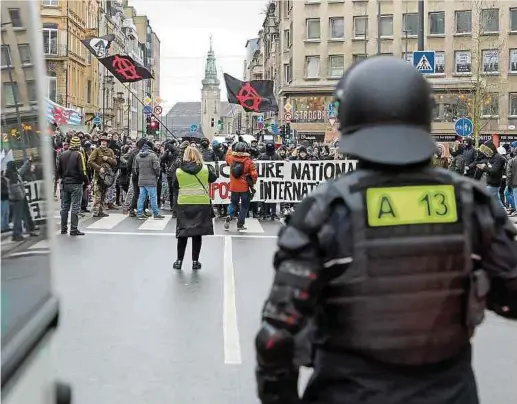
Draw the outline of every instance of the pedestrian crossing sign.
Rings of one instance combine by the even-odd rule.
[[[425,74],[430,74],[435,72],[435,51],[415,51],[413,54],[413,64],[418,71]]]

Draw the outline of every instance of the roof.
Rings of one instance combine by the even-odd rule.
[[[190,128],[192,124],[201,125],[201,102],[178,102],[169,110],[164,118],[166,121],[171,123],[169,127],[177,128],[186,127]]]
[[[174,131],[178,131],[184,128],[190,130],[191,125],[195,124],[200,126],[202,121],[201,114],[201,102],[178,102],[172,107],[162,119],[162,121],[167,122],[167,126],[174,129]],[[221,101],[221,117],[230,117],[237,113],[238,109],[238,106],[232,105],[225,101]]]

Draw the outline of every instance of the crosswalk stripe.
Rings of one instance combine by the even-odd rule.
[[[108,216],[100,219],[86,227],[89,229],[94,229],[107,230],[111,229],[127,218],[127,216],[123,214],[112,213]]]
[[[247,230],[243,230],[240,232],[247,233],[264,233],[264,230],[258,219],[252,218],[247,218],[245,222],[245,226],[247,227]]]
[[[45,239],[45,240],[40,241],[29,247],[29,249],[50,249],[49,240]]]
[[[138,230],[155,231],[163,231],[166,227],[172,217],[172,215],[165,215],[164,219],[154,219],[148,218],[143,224],[138,227]]]

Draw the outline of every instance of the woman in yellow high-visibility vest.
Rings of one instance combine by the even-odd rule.
[[[174,185],[178,193],[178,197],[176,209],[177,215],[176,235],[177,239],[177,259],[172,267],[177,270],[181,270],[187,244],[188,238],[192,238],[192,270],[202,269],[199,260],[202,242],[202,236],[214,234],[213,221],[214,214],[209,193],[209,184],[216,181],[218,174],[214,168],[203,163],[202,155],[197,148],[190,146],[185,149],[181,165],[176,171],[176,180]]]

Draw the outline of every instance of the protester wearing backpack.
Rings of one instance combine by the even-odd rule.
[[[255,191],[253,186],[257,183],[258,174],[255,165],[248,152],[248,145],[244,142],[239,142],[229,149],[226,155],[226,162],[230,168],[230,189],[231,195],[230,206],[228,210],[229,215],[225,219],[224,229],[228,230],[232,219],[235,215],[240,204],[240,208],[237,223],[237,230],[245,230],[245,219],[247,216],[251,200]]]

